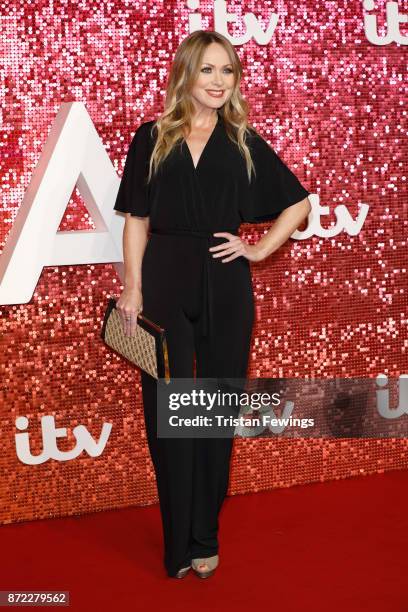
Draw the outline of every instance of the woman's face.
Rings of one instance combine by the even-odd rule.
[[[192,90],[191,95],[196,106],[199,110],[203,110],[204,108],[215,109],[222,107],[232,94],[235,81],[231,63],[228,54],[221,44],[212,42],[208,45],[204,52],[198,78]]]

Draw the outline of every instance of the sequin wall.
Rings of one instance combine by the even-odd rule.
[[[387,375],[396,377],[407,372],[407,242],[406,51],[408,24],[398,22],[398,14],[386,16],[386,3],[354,0],[324,1],[246,1],[224,3],[237,20],[229,24],[229,33],[237,39],[245,33],[245,17],[252,11],[265,31],[273,12],[278,21],[266,45],[248,36],[236,48],[244,67],[243,92],[252,106],[250,119],[313,194],[314,230],[306,240],[290,240],[268,259],[252,266],[257,318],[251,345],[249,377],[342,377]],[[156,485],[144,430],[139,373],[105,348],[99,336],[107,296],[120,293],[120,282],[112,264],[45,267],[29,303],[1,306],[1,523],[157,503]],[[1,7],[1,247],[2,251],[54,120],[63,102],[83,102],[120,176],[128,146],[137,126],[161,112],[168,70],[179,42],[189,33],[189,15],[201,13],[202,29],[214,29],[214,5],[222,8],[223,3],[170,1],[55,2],[9,2]],[[235,442],[229,493],[234,494],[367,474],[407,467],[408,449],[405,439],[362,440],[240,439]],[[75,448],[74,428],[81,424],[98,440],[104,422],[113,424],[106,447],[98,457],[73,453],[62,461],[40,457],[43,449],[41,420],[45,416],[59,428],[58,447],[63,452]],[[74,189],[59,230],[93,229],[95,225],[78,191]],[[40,456],[38,464],[22,463],[16,453],[17,421],[28,435],[30,454]],[[241,235],[253,244],[269,226],[241,225]],[[408,13],[408,2],[395,2],[401,14]]]

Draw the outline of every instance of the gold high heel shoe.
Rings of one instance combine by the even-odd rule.
[[[211,557],[205,558],[200,558],[192,559],[192,568],[196,575],[201,578],[206,578],[211,576],[215,571],[219,563],[219,556],[218,554]],[[199,567],[207,566],[208,570],[200,570]]]
[[[190,569],[191,569],[191,565],[187,566],[189,567],[182,568],[178,571],[175,577],[178,578],[184,578],[187,574]]]

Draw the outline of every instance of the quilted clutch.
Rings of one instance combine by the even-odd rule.
[[[101,337],[108,346],[156,379],[164,377],[166,384],[170,382],[167,342],[164,329],[140,313],[137,316],[137,324],[133,336],[127,336],[124,332],[121,318],[119,312],[116,308],[116,298],[111,297],[108,301],[101,332]]]

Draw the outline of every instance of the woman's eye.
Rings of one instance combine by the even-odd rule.
[[[209,67],[205,67],[200,71],[204,72],[202,71],[208,72],[206,71],[211,71],[211,68]],[[225,69],[227,73],[231,73],[234,71],[230,68],[227,68]]]

